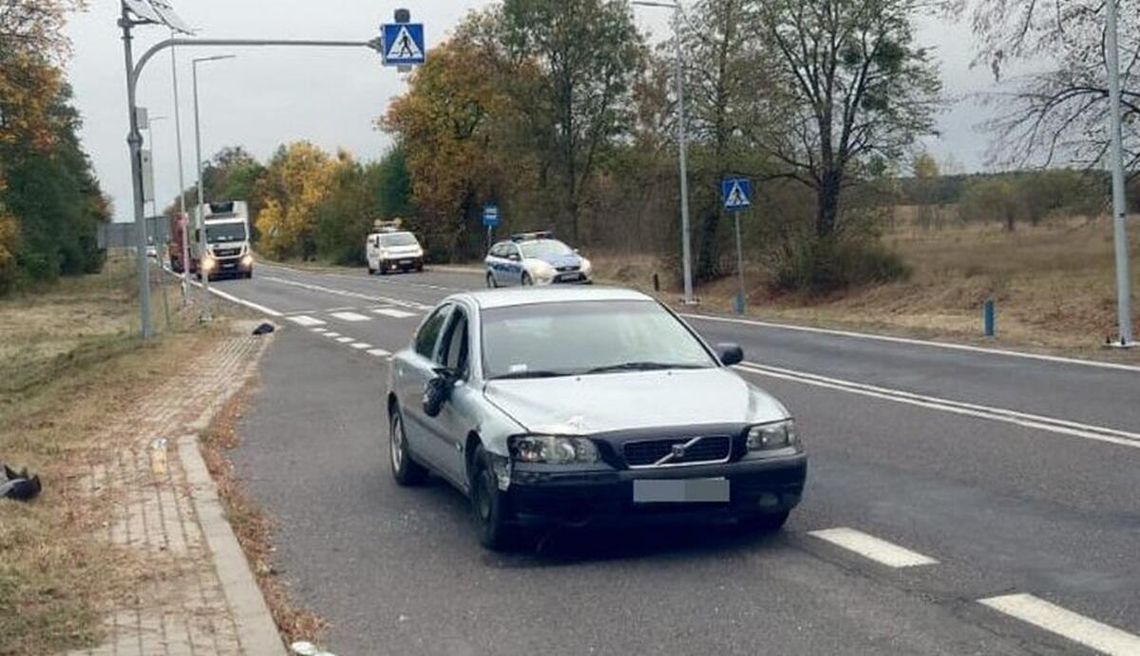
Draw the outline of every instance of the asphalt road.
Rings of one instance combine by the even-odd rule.
[[[442,272],[372,278],[362,272],[312,273],[262,265],[251,281],[219,281],[213,288],[275,317],[282,330],[263,364],[260,389],[241,426],[242,445],[234,454],[239,473],[277,523],[276,543],[281,566],[301,601],[333,622],[325,646],[335,654],[1016,654],[1097,653],[1070,638],[1112,654],[1140,652],[1140,371],[704,318],[690,320],[708,340],[743,343],[749,364],[740,373],[777,396],[796,414],[811,457],[808,489],[783,534],[765,539],[726,528],[568,532],[551,535],[540,552],[496,555],[478,547],[463,497],[440,482],[421,489],[398,489],[388,472],[384,412],[388,353],[404,347],[427,308],[453,291],[481,286],[478,275]]]

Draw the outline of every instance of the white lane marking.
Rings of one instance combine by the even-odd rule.
[[[926,408],[1002,422],[1045,431],[1136,448],[1140,448],[1140,434],[1121,430],[999,408],[922,395],[787,369],[751,363],[745,363],[738,368],[745,372],[777,378]]]
[[[357,281],[373,279],[364,275],[355,275],[324,271],[315,271],[292,267],[280,264],[269,265],[262,263],[262,268],[279,268],[288,271],[307,274],[342,278]],[[420,288],[454,292],[467,291],[464,289],[431,284],[420,283],[389,277],[382,279],[384,284],[403,285]],[[470,269],[456,269],[445,267],[430,267],[429,271],[468,273],[475,275],[483,275],[484,268]],[[360,270],[362,274],[366,272]]]
[[[261,276],[261,280],[300,288],[315,291],[352,298],[363,299],[375,303],[383,303],[403,307],[416,307],[422,304],[393,298],[367,295],[362,293],[299,282],[271,276]]]
[[[368,354],[378,357],[387,357],[391,356],[391,353],[383,349],[376,348],[378,349],[372,349],[367,351]]]
[[[327,331],[329,330],[325,328],[321,328],[317,327],[319,328],[312,328],[311,331],[315,333],[322,334],[330,331]]]
[[[688,313],[683,313],[679,316],[695,320],[746,325],[785,330],[838,336],[936,348],[1006,356],[1026,359],[1135,372],[1140,373],[1140,366],[1016,351],[928,340],[862,333],[859,332],[794,325],[753,320]]]
[[[345,336],[343,337],[339,337],[334,341],[336,341],[343,344],[355,341],[354,338]]]
[[[353,312],[342,311],[344,312],[335,312],[331,313],[332,317],[345,321],[352,322],[358,322],[369,321],[370,317]]]
[[[340,334],[336,332],[329,331],[324,333],[324,336],[331,338],[336,338],[341,336]]]
[[[219,297],[244,306],[273,317],[283,317],[283,313],[247,300],[242,299],[225,292],[219,290],[214,287],[210,287],[209,290],[212,294]],[[195,281],[190,281],[192,285],[200,288],[202,283]]]
[[[306,315],[300,315],[296,316],[291,316],[286,319],[301,326],[310,327],[315,326],[326,325],[325,321]]]
[[[1110,656],[1134,656],[1140,653],[1140,637],[1083,616],[1029,594],[1013,594],[978,600],[983,605]]]
[[[391,308],[378,308],[372,310],[373,313],[399,319],[402,319],[416,316],[415,313],[405,311]]]
[[[350,345],[353,349],[364,350],[372,348],[372,345],[365,343],[361,342],[351,343]]]
[[[808,534],[858,554],[864,557],[890,567],[898,568],[937,564],[937,560],[870,535],[850,528],[842,527],[808,532]]]

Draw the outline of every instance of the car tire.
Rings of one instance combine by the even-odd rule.
[[[428,471],[421,465],[414,461],[409,451],[401,413],[396,407],[391,414],[389,424],[389,454],[392,473],[394,478],[399,485],[407,487],[419,485],[427,478]]]
[[[533,286],[533,280],[527,272],[524,272],[522,275],[521,282],[522,286]]]
[[[518,533],[509,523],[506,499],[498,487],[490,465],[490,459],[480,445],[476,450],[471,461],[474,469],[470,473],[472,510],[476,523],[480,542],[485,548],[495,551],[508,551],[517,544]]]
[[[486,282],[488,288],[493,289],[498,287],[497,281],[492,273],[488,272],[486,276]]]
[[[786,510],[781,512],[756,514],[748,515],[740,518],[740,523],[749,530],[756,533],[765,534],[769,534],[779,532],[783,527],[790,515],[790,511]]]
[[[369,265],[367,267],[367,272],[370,276],[375,274],[376,270]]]

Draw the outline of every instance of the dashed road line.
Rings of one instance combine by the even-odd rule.
[[[369,321],[370,317],[353,312],[347,311],[343,311],[339,312],[331,312],[330,316],[344,321],[353,322],[360,322]]]
[[[324,336],[330,338],[337,338],[341,336],[340,333],[335,332],[331,331],[329,331],[324,333]]]
[[[376,303],[385,303],[399,307],[418,308],[423,304],[388,297],[376,296],[356,292],[300,282],[272,276],[262,276],[261,280],[292,286],[312,291],[316,291],[351,298],[361,299]]]
[[[339,343],[346,344],[355,341],[353,337],[343,336],[344,337],[339,337],[334,340]]]
[[[293,316],[287,317],[287,320],[302,326],[307,327],[324,325],[328,322],[306,315],[299,315],[297,316]]]
[[[889,567],[898,568],[937,564],[937,560],[860,531],[844,527],[809,532],[810,535]]]
[[[372,348],[372,345],[366,343],[360,342],[356,342],[349,345],[354,349],[361,350],[366,350]]]
[[[322,328],[316,327],[318,328],[312,328],[311,331],[315,333],[322,334],[328,332],[329,332],[327,328]]]
[[[745,362],[739,369],[746,372],[821,387],[952,413],[1012,424],[1059,434],[1073,436],[1140,449],[1140,433],[1132,432],[995,407],[957,401],[817,375],[800,371]]]
[[[1140,653],[1140,637],[1076,613],[1029,594],[1013,594],[978,600],[983,605],[1110,656],[1134,656]]]
[[[377,308],[372,310],[373,313],[399,319],[403,319],[412,317],[417,315],[414,313],[392,308]]]
[[[390,352],[383,349],[376,348],[367,351],[368,354],[378,357],[389,357],[392,355]]]

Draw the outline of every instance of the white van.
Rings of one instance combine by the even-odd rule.
[[[399,271],[423,271],[424,263],[424,250],[412,232],[402,231],[385,231],[369,234],[366,244],[366,255],[369,274],[379,272],[383,274]]]

